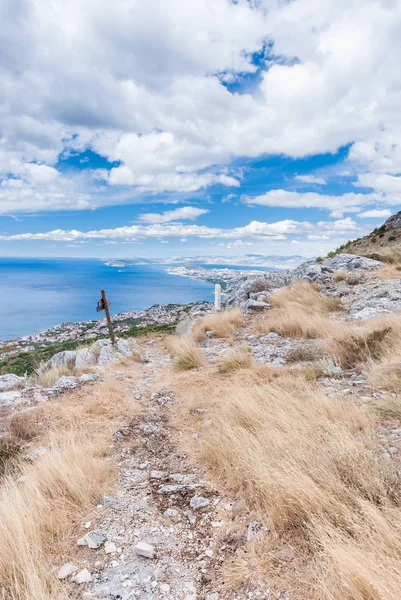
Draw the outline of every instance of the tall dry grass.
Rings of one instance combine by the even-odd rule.
[[[256,330],[261,333],[266,333],[272,331],[286,337],[299,338],[320,338],[329,337],[338,325],[328,319],[329,312],[341,310],[341,299],[328,297],[321,294],[313,284],[306,282],[296,282],[291,286],[281,289],[270,296],[269,301],[273,308],[257,320]]]
[[[280,539],[302,554],[305,563],[303,572],[293,572],[292,584],[296,587],[301,581],[308,598],[323,600],[395,600],[401,588],[401,523],[398,517],[400,500],[400,476],[395,463],[389,464],[382,459],[374,435],[375,420],[369,408],[327,398],[300,378],[290,377],[286,373],[267,384],[252,385],[250,376],[234,376],[219,385],[205,377],[187,389],[182,397],[196,396],[196,406],[207,407],[209,418],[208,426],[196,425],[201,431],[201,459],[220,482],[225,481],[231,490],[231,495],[242,497],[266,527],[265,544],[251,550],[258,558],[258,567],[246,557],[225,569],[226,585],[242,585],[261,569],[270,584],[278,581],[271,554],[262,550],[270,544],[277,546]]]
[[[177,339],[171,338],[168,344],[170,354],[174,359],[174,365],[178,371],[184,371],[201,368],[206,365],[206,359],[202,352],[195,342],[191,337],[186,337],[181,339]]]
[[[196,321],[195,322],[190,332],[190,336],[195,342],[199,342],[205,339],[207,330],[211,332],[212,337],[219,338],[223,338],[228,337],[234,333],[238,328],[246,326],[244,316],[240,308],[238,307],[233,309],[223,311],[205,316]]]
[[[249,347],[240,346],[237,349],[231,350],[226,354],[219,356],[216,360],[216,366],[219,372],[223,374],[230,373],[234,372],[241,369],[249,369],[253,363],[252,358]]]
[[[88,391],[80,390],[59,400],[48,402],[40,408],[41,415],[40,420],[47,424],[46,432],[40,440],[41,445],[47,444],[49,450],[30,465],[20,464],[17,473],[24,478],[18,482],[13,476],[6,477],[0,490],[0,574],[1,588],[0,597],[4,600],[49,600],[67,597],[67,593],[55,576],[50,564],[62,564],[79,530],[79,524],[98,498],[113,486],[115,475],[110,463],[103,458],[114,428],[127,421],[132,411],[129,400],[121,391],[116,380],[100,384]],[[21,427],[24,432],[30,429],[25,421]]]

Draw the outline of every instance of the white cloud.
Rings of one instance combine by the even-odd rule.
[[[358,212],[360,206],[366,206],[381,199],[380,194],[365,194],[347,193],[339,196],[323,194],[319,194],[314,192],[307,192],[303,193],[279,189],[275,189],[257,197],[243,196],[241,201],[246,204],[273,207],[298,208],[313,208],[339,211],[341,214],[345,212]]]
[[[196,208],[196,207],[187,206],[183,207],[161,213],[147,213],[139,216],[139,221],[147,223],[166,223],[174,221],[187,220],[195,220],[200,216],[209,212],[209,210]]]
[[[387,218],[391,216],[392,212],[391,210],[387,209],[373,209],[358,214],[358,217],[365,218]]]
[[[322,185],[326,184],[326,180],[322,177],[318,177],[311,175],[299,175],[295,176],[295,179],[301,181],[305,183],[316,184]]]
[[[87,240],[112,239],[125,241],[135,239],[193,238],[208,239],[233,239],[236,246],[245,244],[243,238],[247,238],[271,240],[284,240],[287,236],[302,235],[350,236],[367,232],[349,217],[341,220],[333,221],[320,221],[316,223],[305,221],[284,220],[272,223],[253,221],[244,227],[228,228],[221,228],[193,225],[188,225],[172,223],[168,224],[134,225],[109,229],[93,230],[85,232],[77,230],[63,230],[59,229],[48,232],[38,233],[29,233],[10,235],[1,235],[0,240],[10,241],[15,240],[72,241],[83,239]]]

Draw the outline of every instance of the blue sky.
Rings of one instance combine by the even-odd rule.
[[[0,254],[10,256],[143,257],[262,254],[316,256],[368,232],[401,207],[401,115],[401,77],[398,65],[401,47],[401,7],[390,0],[340,0],[334,4],[328,0],[259,1],[197,0],[146,3],[101,0],[85,2],[54,0],[50,9],[46,0],[5,0],[0,7],[0,36],[2,88],[0,119]]]

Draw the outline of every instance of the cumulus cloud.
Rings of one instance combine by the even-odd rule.
[[[401,4],[393,0],[303,0],[280,2],[269,0],[227,2],[222,0],[171,0],[167,3],[131,2],[120,0],[52,0],[50,11],[48,0],[3,0],[0,5],[2,60],[0,70],[2,85],[0,167],[6,191],[0,198],[1,211],[46,210],[51,204],[61,208],[93,207],[129,201],[135,194],[172,192],[189,193],[217,184],[237,188],[241,182],[225,167],[238,157],[254,158],[266,154],[282,154],[296,158],[336,151],[339,147],[350,144],[350,170],[369,175],[364,184],[381,193],[397,193],[401,168],[401,72],[397,61],[401,51]],[[92,174],[94,179],[84,182],[55,173],[59,156],[90,149],[111,161],[112,169]],[[260,69],[252,57],[270,47],[268,69],[263,64],[251,92],[232,93],[226,83],[253,76]],[[349,211],[363,204],[346,198],[341,197]],[[100,180],[110,193],[99,190]],[[18,181],[22,181],[22,190],[16,191]],[[375,199],[367,194],[366,203]],[[128,187],[130,194],[119,191]]]
[[[196,207],[187,206],[183,207],[161,213],[147,213],[139,216],[138,220],[143,222],[150,223],[166,223],[174,221],[187,220],[196,220],[200,216],[209,212],[209,210],[205,209],[196,208]]]

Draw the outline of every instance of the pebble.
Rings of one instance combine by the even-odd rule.
[[[78,571],[78,567],[70,563],[66,563],[60,567],[57,573],[57,578],[61,580],[62,580],[75,573]]]
[[[81,584],[86,583],[91,581],[92,579],[91,573],[86,568],[82,570],[78,573],[78,574],[73,577],[72,576],[72,581],[78,584]]]
[[[173,518],[178,516],[179,515],[179,511],[173,508],[169,508],[164,511],[163,516],[169,518]]]
[[[77,541],[77,545],[82,545],[82,546],[86,545],[92,549],[97,549],[106,542],[107,538],[106,534],[100,530],[93,530],[78,540]]]
[[[195,511],[196,510],[204,508],[210,504],[210,502],[207,498],[200,496],[195,496],[191,498],[190,503],[191,509],[192,507]]]
[[[108,554],[116,553],[117,549],[116,545],[112,542],[106,542],[105,545],[105,553]]]
[[[206,549],[204,553],[207,556],[211,558],[213,555],[213,550],[209,548],[210,549]]]
[[[138,542],[135,547],[135,550],[138,555],[141,556],[151,559],[155,558],[155,549],[153,545],[148,544],[144,542]]]
[[[185,515],[187,518],[190,524],[193,525],[196,523],[196,517],[191,510],[187,510],[186,512],[185,510]]]

